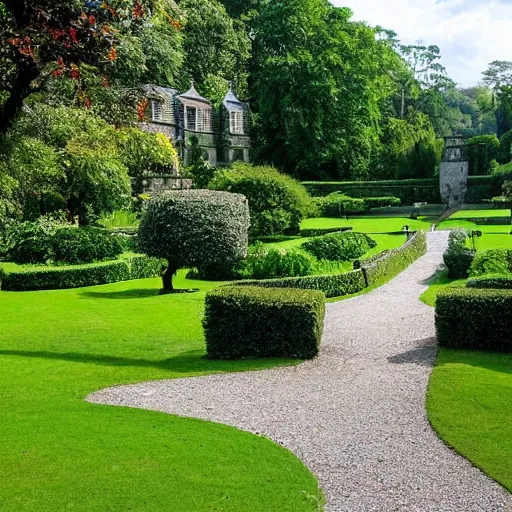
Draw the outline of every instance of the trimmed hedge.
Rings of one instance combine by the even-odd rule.
[[[339,227],[337,228],[323,228],[311,229],[301,230],[300,235],[303,238],[307,238],[326,235],[327,234],[345,232],[354,230],[352,227]]]
[[[493,289],[512,289],[512,275],[508,276],[501,276],[486,276],[484,277],[471,279],[466,282],[466,288]]]
[[[347,273],[328,275],[310,276],[293,278],[273,279],[254,281],[241,281],[236,283],[232,286],[242,286],[272,288],[293,288],[309,290],[315,290],[323,292],[326,298],[340,297],[357,293],[363,290],[366,286],[363,272],[359,269]]]
[[[362,256],[375,247],[378,244],[366,234],[354,232],[347,232],[343,233],[337,233],[313,238],[302,245],[302,249],[308,252],[314,256],[319,260],[338,261],[346,261],[357,258]]]
[[[203,322],[208,357],[214,359],[237,359],[247,357],[285,357],[303,359],[313,359],[318,353],[322,335],[325,310],[324,297],[322,293],[313,291],[284,289],[269,290],[259,287],[247,287],[227,286],[213,290],[206,295],[205,304],[205,316]]]
[[[72,267],[50,267],[46,269],[38,269],[13,272],[0,272],[0,288],[4,291],[21,291],[63,289],[83,287],[160,276],[162,269],[162,260],[141,255],[108,262],[102,262]]]
[[[512,292],[508,290],[497,290],[466,288],[450,288],[440,293],[437,298],[436,307],[436,327],[439,346],[462,349],[489,350],[503,352],[512,352]]]
[[[439,181],[436,177],[432,179],[392,180],[386,181],[364,182],[304,182],[303,184],[311,196],[324,197],[335,192],[341,192],[353,198],[378,197],[395,197],[401,200],[402,204],[411,205],[416,202],[426,202],[436,204],[441,203]]]
[[[395,206],[400,206],[401,202],[399,198],[389,196],[387,197],[374,197],[354,198],[339,192],[335,192],[325,197],[316,198],[320,216],[325,217],[341,218],[347,215],[362,214],[367,213],[373,208],[379,208]]]
[[[386,251],[369,260],[362,262],[362,269],[366,280],[367,286],[377,286],[397,275],[404,270],[416,260],[427,253],[427,242],[426,233],[422,231],[418,231],[401,247],[388,251]]]

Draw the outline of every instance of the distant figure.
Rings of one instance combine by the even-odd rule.
[[[431,232],[435,232],[436,230],[436,226],[435,224],[431,224],[430,230]]]

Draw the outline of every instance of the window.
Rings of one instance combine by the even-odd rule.
[[[209,110],[202,110],[200,111],[202,115],[202,122],[200,126],[200,131],[205,132],[212,132],[212,111],[208,109]]]
[[[243,111],[230,111],[230,132],[234,134],[244,134],[244,128],[243,124],[244,120]]]
[[[163,115],[164,115],[165,122],[172,124],[174,124],[174,106],[172,100],[167,99],[165,103],[165,107]]]
[[[152,100],[151,104],[152,106],[152,120],[155,121],[163,121],[164,110],[162,104],[156,100]]]
[[[186,129],[193,131],[197,130],[196,120],[197,114],[197,109],[193,107],[186,107]]]

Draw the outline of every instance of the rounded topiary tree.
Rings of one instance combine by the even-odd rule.
[[[248,231],[250,223],[249,211],[247,199],[243,195],[205,190],[192,190],[169,192],[161,195],[150,201],[143,215],[139,231],[139,249],[150,256],[164,258],[169,262],[163,276],[163,293],[174,292],[172,278],[179,268],[234,262],[246,256],[248,244]]]
[[[255,237],[264,235],[295,234],[299,232],[301,221],[314,211],[314,205],[305,188],[298,182],[289,176],[281,173],[273,167],[265,166],[254,166],[249,163],[234,163],[231,168],[218,172],[209,185],[210,189],[227,191],[242,194],[248,198],[251,218],[251,236]]]

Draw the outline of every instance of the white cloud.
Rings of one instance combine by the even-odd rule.
[[[334,5],[350,7],[354,13],[354,19],[366,21],[372,25],[379,25],[385,28],[394,30],[405,44],[420,42],[426,45],[436,45],[440,47],[443,58],[443,63],[447,68],[449,75],[462,86],[473,86],[481,80],[481,74],[492,60],[512,60],[512,46],[509,41],[512,30],[512,0],[331,0]]]

